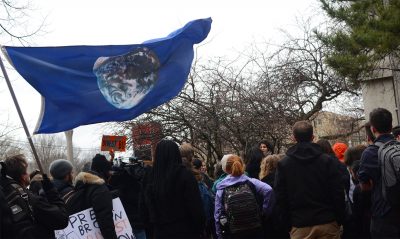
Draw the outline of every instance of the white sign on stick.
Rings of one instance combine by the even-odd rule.
[[[93,208],[87,209],[69,216],[69,222],[68,226],[64,230],[55,230],[55,235],[56,239],[103,239],[99,226],[96,220],[95,214]],[[115,228],[118,238],[119,239],[135,239],[132,229],[125,211],[121,202],[119,198],[115,198],[117,199],[113,199],[113,216]]]

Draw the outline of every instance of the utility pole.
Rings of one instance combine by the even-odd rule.
[[[73,134],[73,130],[69,130],[64,132],[66,137],[67,149],[67,160],[71,161],[72,163],[73,157],[73,143],[72,138]]]

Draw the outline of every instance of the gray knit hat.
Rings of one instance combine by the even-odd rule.
[[[64,179],[65,176],[69,174],[73,170],[73,166],[70,161],[63,159],[57,159],[50,164],[49,170],[52,177],[56,179]]]

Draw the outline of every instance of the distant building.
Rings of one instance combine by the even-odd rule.
[[[362,126],[364,121],[349,116],[337,114],[332,112],[324,111],[320,111],[315,115],[311,121],[314,128],[315,141],[322,138],[329,140],[332,144],[339,141],[344,142],[350,146],[352,146],[365,143],[366,135],[365,137],[365,132]]]

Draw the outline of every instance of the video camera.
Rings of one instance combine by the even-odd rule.
[[[116,177],[121,176],[128,176],[139,181],[143,179],[145,172],[144,164],[143,160],[140,160],[135,157],[131,156],[132,157],[119,157],[115,158],[113,164],[111,174]]]

